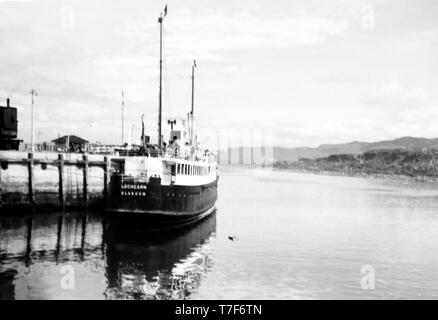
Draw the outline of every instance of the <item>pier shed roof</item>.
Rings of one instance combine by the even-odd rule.
[[[90,142],[86,140],[74,135],[67,135],[51,141],[55,143],[56,144],[66,144],[68,139],[70,144],[86,144]]]

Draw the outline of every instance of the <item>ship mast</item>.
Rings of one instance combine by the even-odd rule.
[[[160,55],[159,66],[160,70],[159,77],[159,102],[158,123],[158,146],[159,150],[161,150],[162,144],[162,30],[163,20],[164,18],[167,14],[167,4],[164,9],[164,14],[160,12],[160,17],[158,18],[158,22],[160,25]]]
[[[122,147],[125,143],[124,128],[124,122],[125,110],[124,93],[123,87],[121,90],[122,104],[121,103],[122,107]]]
[[[191,114],[193,118],[194,112],[194,69],[196,66],[196,62],[194,59],[194,62],[192,66],[192,91],[191,108]]]
[[[190,135],[191,145],[195,144],[194,143],[194,70],[196,66],[197,68],[196,62],[194,59],[192,67],[192,78],[191,76],[192,83],[192,87],[191,108],[191,130]]]

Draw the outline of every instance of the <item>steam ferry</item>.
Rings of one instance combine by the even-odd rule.
[[[199,146],[195,130],[194,97],[194,77],[196,62],[194,61],[192,68],[192,89],[191,110],[187,114],[187,119],[168,121],[171,127],[168,143],[163,141],[162,127],[162,35],[163,21],[167,14],[167,5],[157,21],[160,25],[160,56],[159,67],[160,73],[158,119],[158,145],[146,143],[143,124],[142,139],[142,145],[139,150],[128,152],[125,156],[112,157],[109,190],[108,211],[122,216],[131,215],[147,218],[148,221],[154,221],[166,223],[196,220],[208,215],[214,210],[217,194],[218,177],[216,157],[213,153]]]

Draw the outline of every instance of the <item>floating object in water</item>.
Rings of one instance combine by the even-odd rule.
[[[232,241],[234,241],[238,240],[238,237],[236,236],[228,236],[228,239]]]

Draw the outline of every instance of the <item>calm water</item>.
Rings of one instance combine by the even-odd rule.
[[[326,299],[359,298],[363,299],[438,298],[438,188],[435,184],[397,182],[372,179],[324,176],[257,170],[223,168],[221,172],[219,195],[216,214],[194,226],[156,234],[140,233],[135,227],[122,233],[112,231],[111,222],[96,214],[72,213],[14,217],[0,217],[1,230],[0,247],[0,298],[32,299]],[[361,268],[366,265],[374,271],[374,289],[366,290],[360,286],[364,276],[372,277],[372,272],[361,273]],[[65,286],[66,276],[74,280],[74,289]],[[238,237],[233,241],[229,240],[229,236]]]

